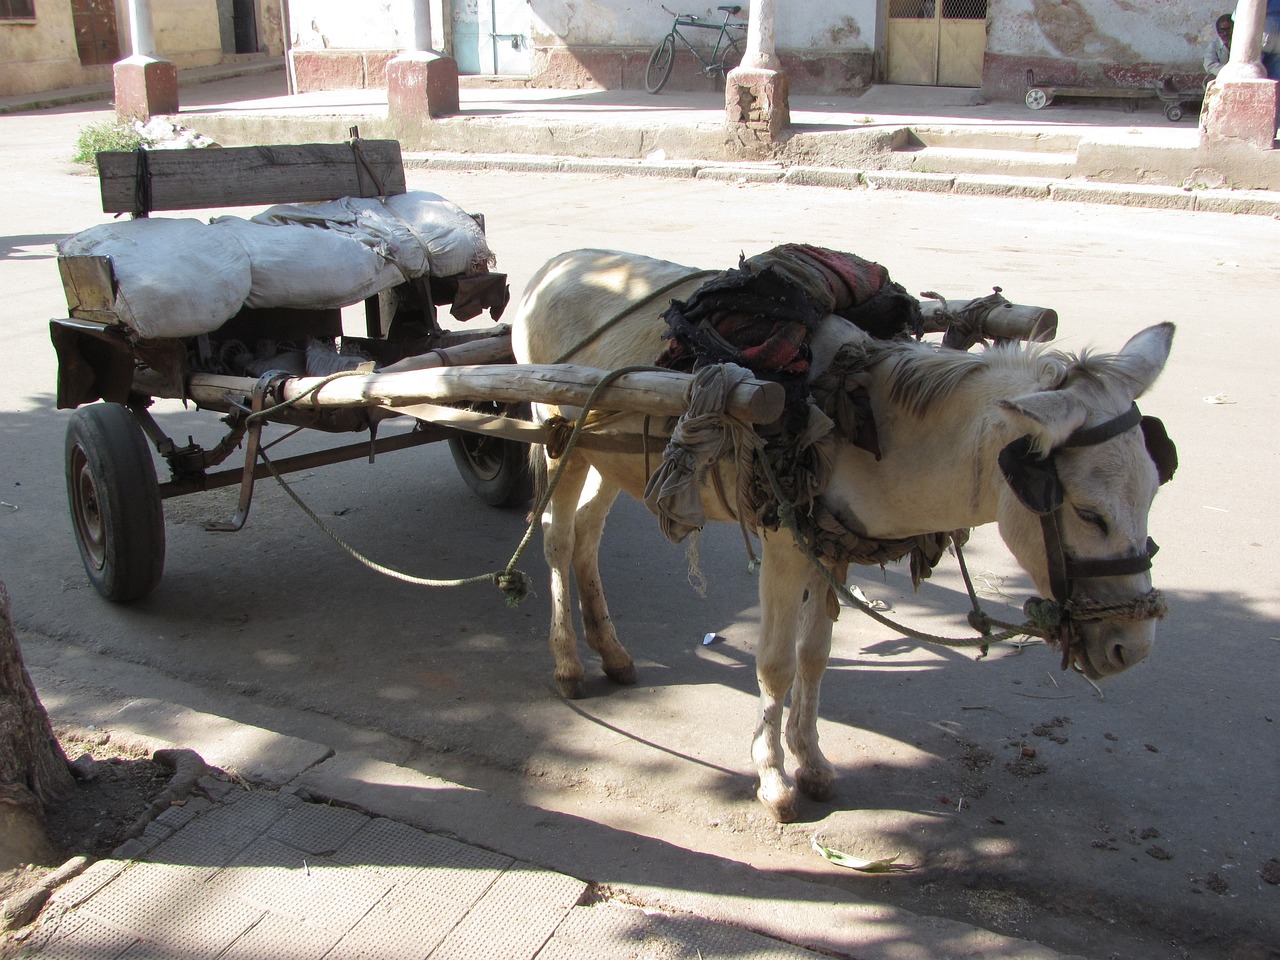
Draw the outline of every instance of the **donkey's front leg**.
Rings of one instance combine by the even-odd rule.
[[[835,770],[820,750],[817,726],[820,684],[828,662],[832,638],[833,615],[838,613],[837,601],[820,571],[810,563],[809,568],[812,574],[807,592],[809,597],[802,614],[804,628],[798,639],[798,664],[786,726],[787,746],[799,762],[796,778],[798,789],[813,800],[828,801],[834,793]],[[826,566],[838,582],[845,583],[848,569],[848,563],[831,563]]]
[[[809,562],[797,547],[791,534],[785,530],[765,532],[762,538],[762,561],[759,586],[761,605],[762,631],[756,657],[757,675],[760,692],[760,718],[751,750],[759,777],[758,798],[780,822],[790,822],[796,818],[797,804],[795,787],[786,774],[781,732],[784,701],[792,686],[796,670],[796,638],[809,628],[808,620],[820,599],[809,590],[812,574]]]

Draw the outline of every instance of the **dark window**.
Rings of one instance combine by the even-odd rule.
[[[31,20],[36,19],[36,0],[0,0],[0,20]]]
[[[35,19],[34,0],[0,0],[0,19]]]

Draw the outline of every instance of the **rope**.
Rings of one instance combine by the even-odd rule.
[[[500,573],[482,574],[467,578],[449,579],[435,579],[419,577],[404,573],[371,560],[341,538],[338,534],[328,527],[316,513],[312,511],[276,469],[264,450],[259,449],[259,455],[274,478],[299,508],[331,539],[356,560],[374,571],[411,584],[436,587],[446,587],[461,586],[488,581],[497,583]]]
[[[524,599],[528,592],[527,583],[528,577],[515,566],[531,542],[538,523],[568,464],[567,456],[574,448],[587,424],[588,414],[604,388],[624,375],[637,372],[670,372],[663,368],[647,365],[635,365],[610,371],[595,386],[582,405],[580,414],[566,440],[556,468],[535,507],[530,513],[530,521],[525,533],[503,572],[494,579],[507,595],[508,604],[514,606]],[[514,581],[520,578],[526,583],[524,595],[516,596],[503,585],[503,581]]]

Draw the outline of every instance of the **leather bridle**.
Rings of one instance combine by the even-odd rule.
[[[1125,412],[1101,424],[1077,430],[1045,456],[1034,454],[1030,435],[1015,440],[1001,451],[998,464],[1016,497],[1040,519],[1052,595],[1057,607],[1052,627],[1062,647],[1064,668],[1075,658],[1078,635],[1073,627],[1080,622],[1106,620],[1138,620],[1164,616],[1167,609],[1159,591],[1153,589],[1126,602],[1104,604],[1075,595],[1077,580],[1132,575],[1148,571],[1159,546],[1149,536],[1144,547],[1132,555],[1102,559],[1080,559],[1070,555],[1063,544],[1060,524],[1066,496],[1053,459],[1057,450],[1099,445],[1136,427],[1142,428],[1146,448],[1156,465],[1160,484],[1170,481],[1177,467],[1177,451],[1159,418],[1143,416],[1134,403]],[[1029,601],[1027,612],[1044,607],[1044,601]]]

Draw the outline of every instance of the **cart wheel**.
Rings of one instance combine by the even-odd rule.
[[[1038,110],[1050,103],[1051,99],[1043,89],[1035,87],[1028,89],[1025,99],[1027,106],[1034,110]]]
[[[1181,104],[1174,103],[1167,106],[1164,112],[1167,120],[1171,122],[1177,122],[1183,117],[1183,109]]]
[[[449,439],[449,447],[462,478],[470,490],[486,504],[496,507],[517,507],[527,503],[533,498],[533,475],[528,463],[529,445],[516,441],[469,433]],[[532,415],[528,405],[505,405],[497,403],[479,403],[470,405],[470,409],[529,420]]]
[[[77,409],[69,422],[65,442],[65,464],[69,504],[77,544],[87,575],[97,591],[108,600],[123,602],[145,597],[159,582],[163,570],[165,543],[163,514],[154,463],[148,443],[139,425],[125,407],[114,403],[102,403]]]

